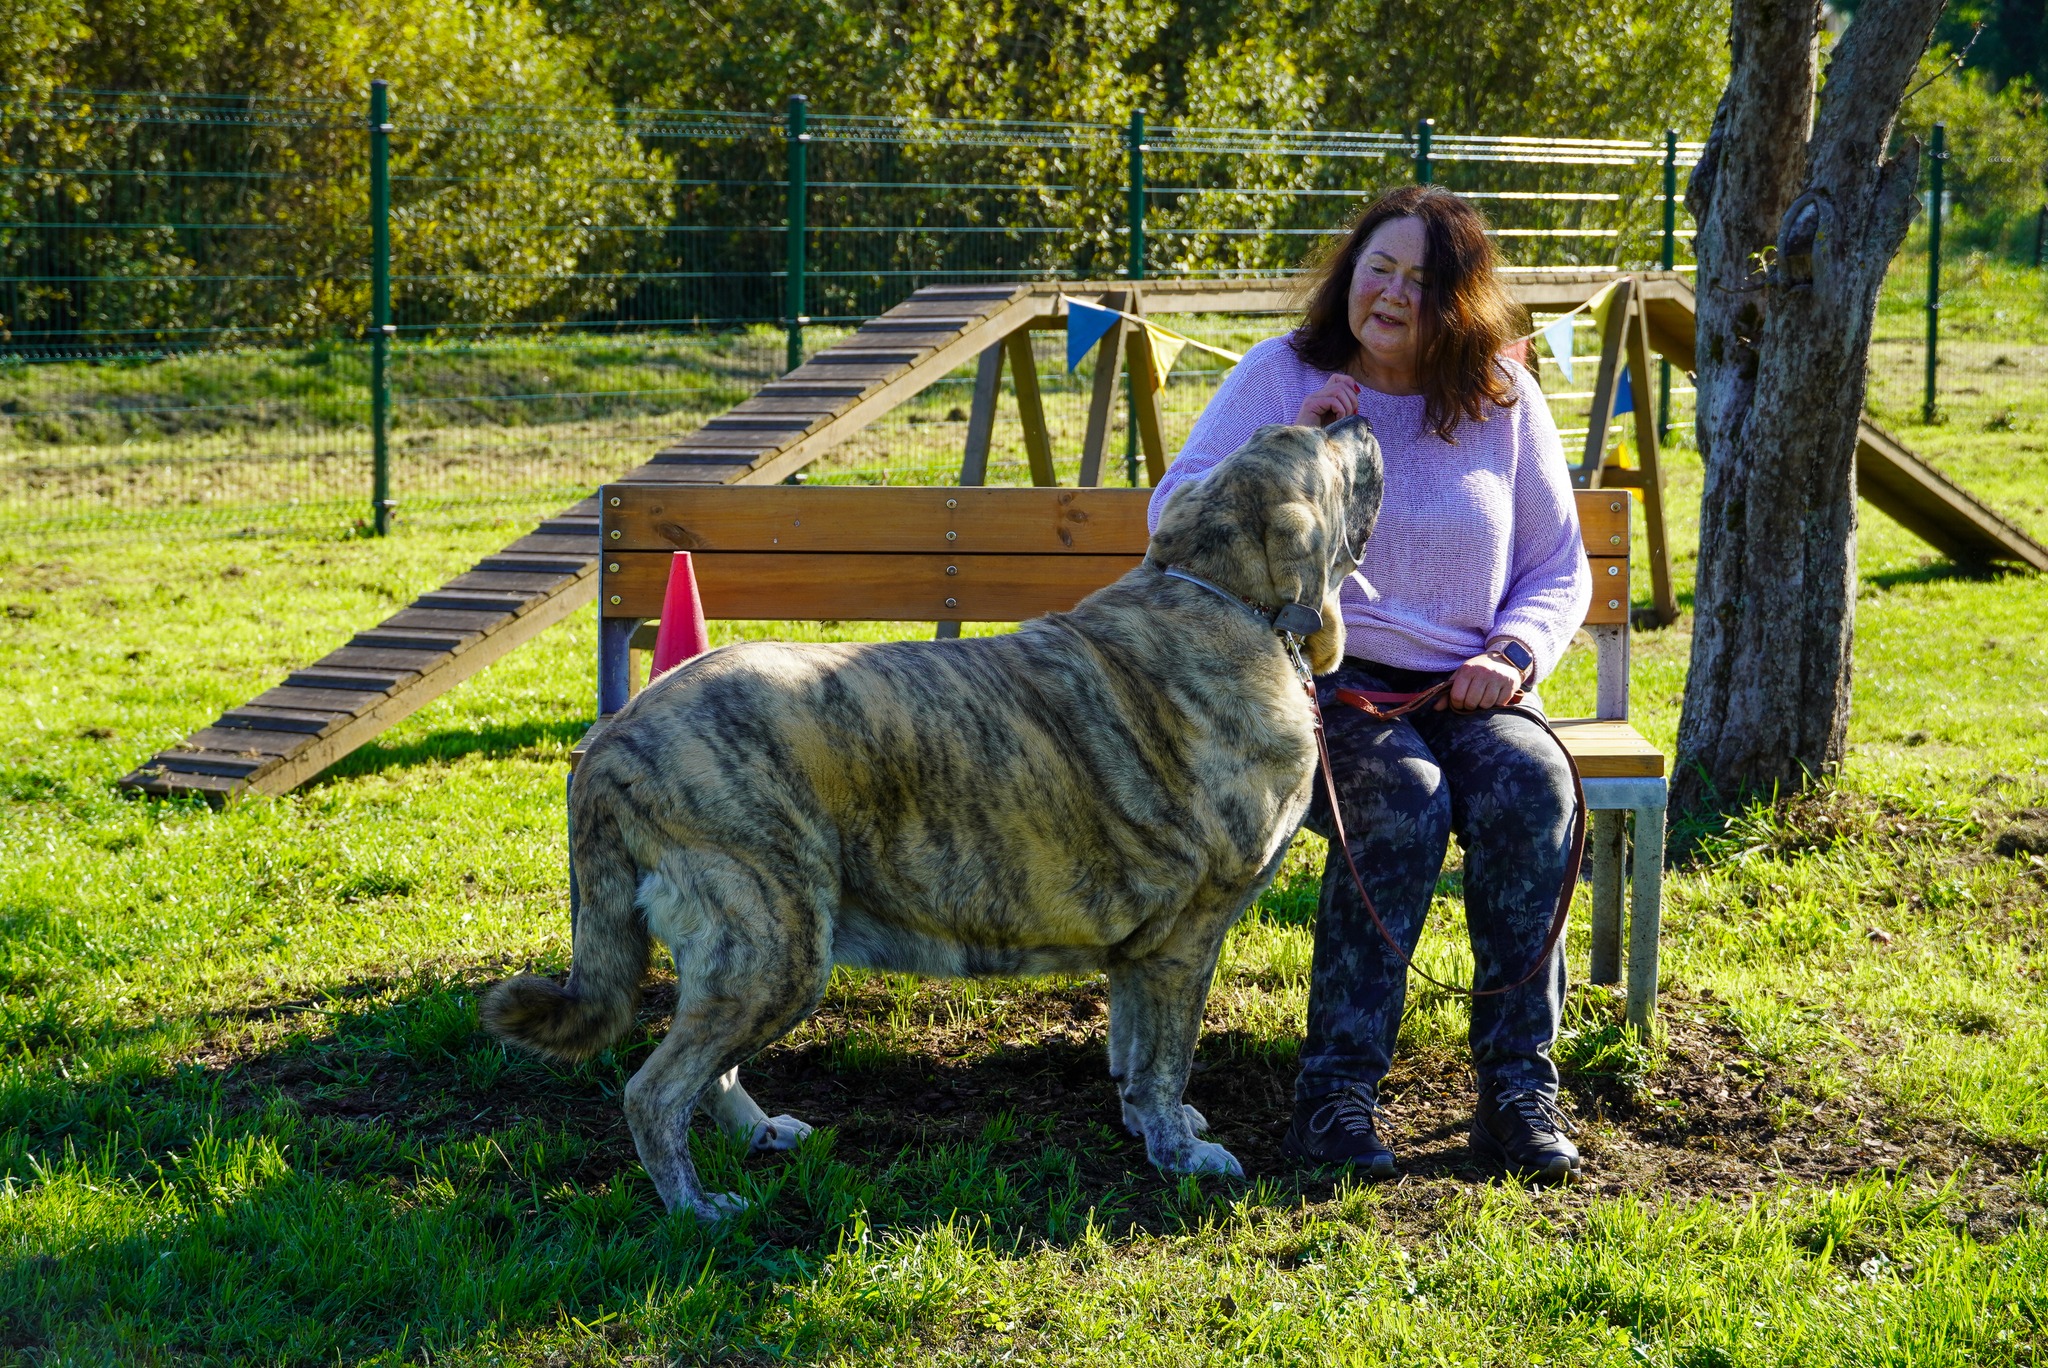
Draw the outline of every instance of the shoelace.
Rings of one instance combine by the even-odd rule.
[[[1503,1111],[1512,1110],[1518,1113],[1535,1129],[1547,1128],[1555,1133],[1576,1135],[1576,1126],[1550,1096],[1528,1089],[1513,1089],[1501,1093],[1496,1099],[1496,1106]]]
[[[1341,1125],[1348,1134],[1376,1137],[1376,1123],[1383,1114],[1374,1097],[1362,1088],[1354,1085],[1337,1093],[1311,1116],[1309,1123],[1310,1132],[1319,1136]]]

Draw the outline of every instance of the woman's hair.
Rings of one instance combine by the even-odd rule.
[[[1302,361],[1326,371],[1345,371],[1361,348],[1348,319],[1351,287],[1359,256],[1375,231],[1386,222],[1406,217],[1418,218],[1425,231],[1423,307],[1418,316],[1418,377],[1425,400],[1425,425],[1448,442],[1461,420],[1484,421],[1486,404],[1506,408],[1516,401],[1513,377],[1499,362],[1499,353],[1515,337],[1520,314],[1497,279],[1497,258],[1480,213],[1456,194],[1437,186],[1405,186],[1382,195],[1368,205],[1344,239],[1309,274],[1304,318],[1288,340]]]

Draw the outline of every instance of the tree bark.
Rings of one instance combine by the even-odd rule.
[[[1819,0],[1733,0],[1731,76],[1686,197],[1697,226],[1697,436],[1705,467],[1691,662],[1680,726],[1673,800],[1678,811],[1727,807],[1751,795],[1790,792],[1834,770],[1843,758],[1850,703],[1856,524],[1854,457],[1876,293],[1917,207],[1918,142],[1885,155],[1899,107],[1943,0],[1865,0],[1833,52],[1815,105]]]

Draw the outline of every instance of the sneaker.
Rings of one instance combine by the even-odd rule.
[[[1582,1171],[1581,1155],[1567,1135],[1576,1129],[1551,1096],[1531,1089],[1518,1087],[1494,1091],[1483,1088],[1472,1128],[1472,1144],[1476,1153],[1508,1173],[1541,1182],[1567,1182]]]
[[[1291,1124],[1281,1144],[1284,1154],[1318,1164],[1346,1164],[1374,1178],[1389,1178],[1395,1175],[1395,1155],[1379,1137],[1375,1126],[1382,1113],[1374,1097],[1365,1088],[1354,1085],[1338,1092],[1295,1103]]]

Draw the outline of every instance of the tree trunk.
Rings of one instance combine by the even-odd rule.
[[[1855,572],[1854,454],[1876,294],[1917,206],[1918,142],[1885,156],[1894,120],[1943,0],[1864,0],[1832,55],[1815,110],[1819,0],[1733,0],[1731,76],[1686,197],[1697,226],[1697,435],[1705,466],[1691,663],[1680,727],[1673,799],[1677,810],[1723,808],[1751,794],[1792,791],[1835,768],[1843,756],[1849,708]]]

